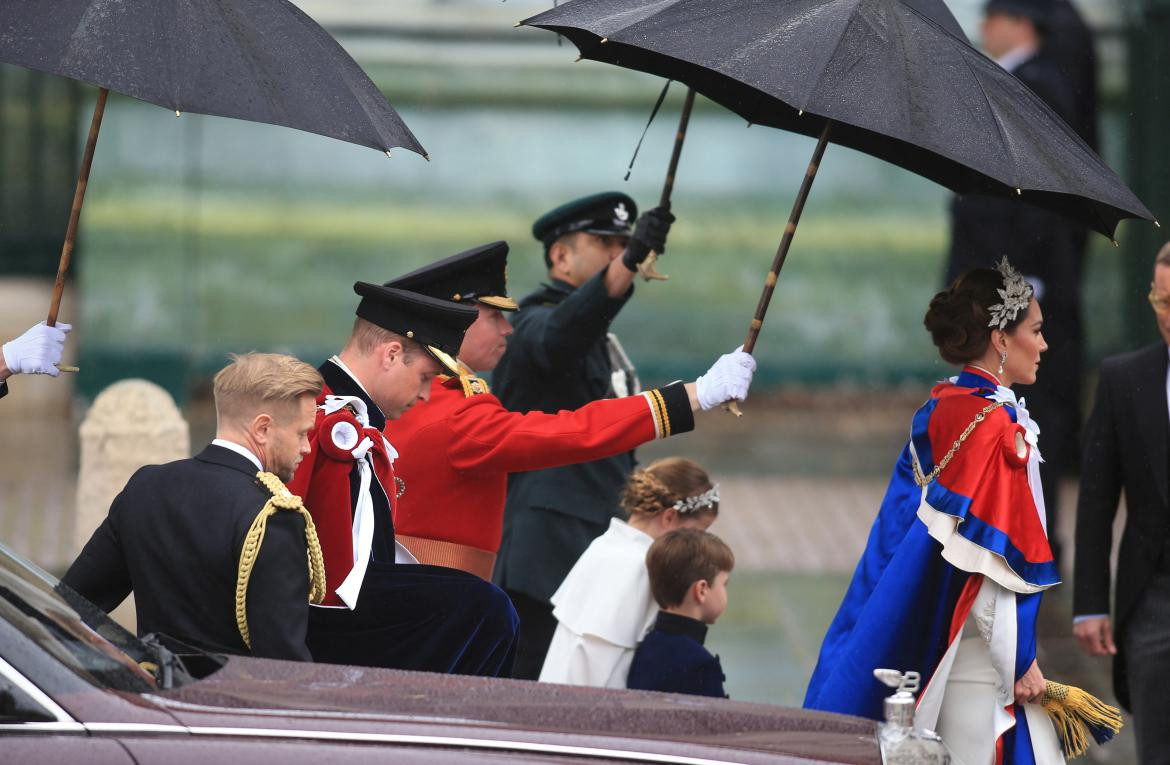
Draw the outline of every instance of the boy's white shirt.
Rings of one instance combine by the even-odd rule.
[[[558,624],[540,675],[540,681],[590,686],[624,688],[635,649],[655,620],[658,608],[651,595],[644,557],[654,539],[615,517],[606,533],[594,540],[576,563],[551,599]]]

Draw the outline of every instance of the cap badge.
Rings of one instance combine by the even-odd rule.
[[[623,201],[614,208],[614,214],[618,220],[625,222],[629,221],[629,213]]]

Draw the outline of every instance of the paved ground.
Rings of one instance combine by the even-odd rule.
[[[670,454],[686,454],[708,466],[721,485],[722,515],[713,529],[730,544],[738,556],[728,613],[712,631],[711,647],[723,657],[732,697],[799,706],[826,627],[844,591],[884,491],[885,473],[903,438],[903,422],[914,407],[917,394],[883,396],[791,394],[750,403],[744,422],[721,413],[701,416],[697,433],[652,445],[641,451],[643,462]],[[7,445],[0,469],[0,540],[51,571],[62,572],[75,552],[69,548],[76,486],[76,427],[70,419],[23,414],[12,399],[0,406],[0,425]],[[1045,601],[1041,660],[1047,674],[1110,698],[1107,666],[1082,658],[1069,636],[1069,586],[1057,588]],[[1124,735],[1117,744],[1093,751],[1093,761],[1127,763],[1134,757]],[[192,418],[192,440],[201,444],[210,428],[205,410]],[[1074,507],[1075,483],[1064,486],[1064,508]],[[1070,516],[1059,531],[1066,539],[1073,525]]]

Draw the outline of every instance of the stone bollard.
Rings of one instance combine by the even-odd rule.
[[[98,395],[80,427],[81,448],[74,536],[74,558],[107,515],[111,503],[137,469],[148,464],[159,464],[190,457],[190,442],[188,425],[169,394],[156,384],[145,380],[130,379],[116,382]],[[114,613],[115,618],[129,629],[134,630],[134,613],[131,599]]]

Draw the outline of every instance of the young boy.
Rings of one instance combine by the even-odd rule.
[[[727,606],[727,584],[734,565],[734,554],[724,542],[712,534],[696,529],[684,528],[667,533],[652,544],[646,557],[651,589],[661,610],[652,631],[648,633],[636,651],[629,672],[627,684],[628,688],[720,697],[726,697],[723,686],[724,676],[719,659],[703,647],[708,625],[713,624]]]

